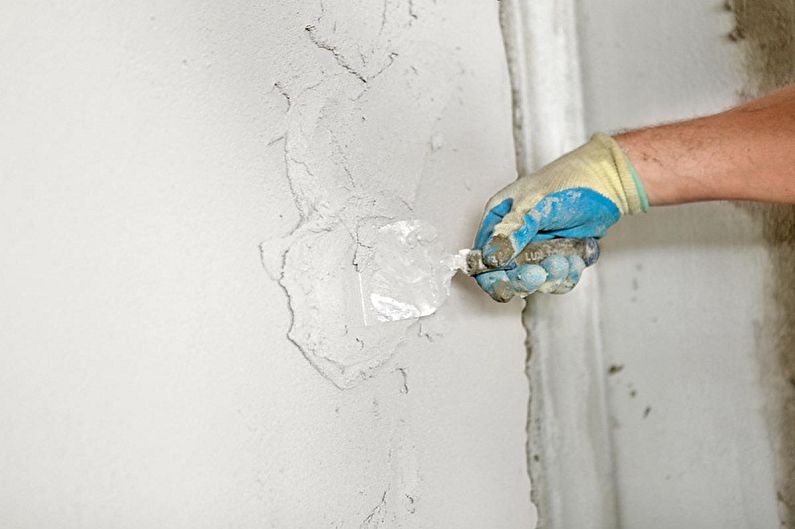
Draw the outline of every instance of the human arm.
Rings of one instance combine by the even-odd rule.
[[[525,175],[496,194],[489,202],[474,246],[483,250],[484,262],[492,266],[505,266],[527,243],[554,237],[600,237],[624,215],[645,211],[647,207],[705,200],[732,199],[795,203],[795,87],[790,87],[768,96],[713,116],[624,133],[611,138],[603,134],[596,135],[585,145],[553,162],[531,175]],[[506,301],[516,294],[523,296],[536,291],[555,293],[568,292],[577,282],[585,264],[571,259],[550,258],[549,262],[509,271],[492,272],[475,277],[481,287],[498,301]]]
[[[795,85],[721,113],[691,120],[627,132],[615,136],[639,175],[652,206],[669,205],[708,200],[743,200],[785,203],[795,203]]]

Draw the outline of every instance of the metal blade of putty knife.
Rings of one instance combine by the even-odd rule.
[[[458,270],[470,276],[497,270],[508,270],[523,264],[535,264],[552,255],[579,255],[589,267],[599,258],[599,245],[595,239],[553,239],[528,244],[508,266],[497,268],[485,266],[480,250],[462,250],[456,254],[450,254],[443,246],[434,227],[427,222],[416,220],[405,220],[378,225],[374,223],[359,231],[359,249],[354,261],[358,275],[364,326],[432,315],[449,297],[451,280]]]

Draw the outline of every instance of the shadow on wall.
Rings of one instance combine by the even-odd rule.
[[[777,491],[782,527],[795,527],[795,207],[752,205],[744,209],[762,220],[765,240],[768,246],[770,265],[766,293],[771,302],[767,306],[759,332],[758,351],[763,372],[763,382],[768,392],[767,415],[777,456]],[[736,27],[729,37],[744,48],[748,76],[747,95],[752,96],[760,95],[795,81],[795,0],[730,0],[726,6],[735,13]]]

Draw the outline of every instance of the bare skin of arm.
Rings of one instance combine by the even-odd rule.
[[[615,136],[637,170],[652,206],[667,205],[710,200],[744,200],[785,203],[795,203],[795,85],[721,113],[692,120],[633,131]]]

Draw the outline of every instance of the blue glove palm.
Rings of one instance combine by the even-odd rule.
[[[519,179],[495,195],[489,203],[473,246],[481,250],[483,262],[491,267],[510,267],[511,262],[528,243],[556,238],[600,238],[623,214],[643,211],[649,206],[642,186],[628,160],[612,138],[598,133],[590,142],[546,166],[536,173]],[[477,283],[497,301],[507,301],[517,294],[523,296],[534,292],[561,293],[568,292],[578,283],[585,264],[580,256],[551,256],[537,265],[526,264],[509,269],[484,273],[476,276]]]
[[[548,195],[524,216],[524,225],[512,234],[515,246],[520,251],[528,243],[560,237],[571,238],[602,237],[610,226],[620,219],[621,213],[609,199],[589,189],[580,188],[561,191]],[[537,265],[525,264],[509,270],[489,272],[476,276],[477,283],[497,301],[509,301],[516,293],[523,296],[539,291],[549,293],[564,293],[570,291],[577,284],[586,265],[580,256],[550,256]],[[506,198],[485,215],[475,241],[475,249],[481,249],[485,260],[500,250],[491,243],[494,229],[512,209],[513,198]]]

